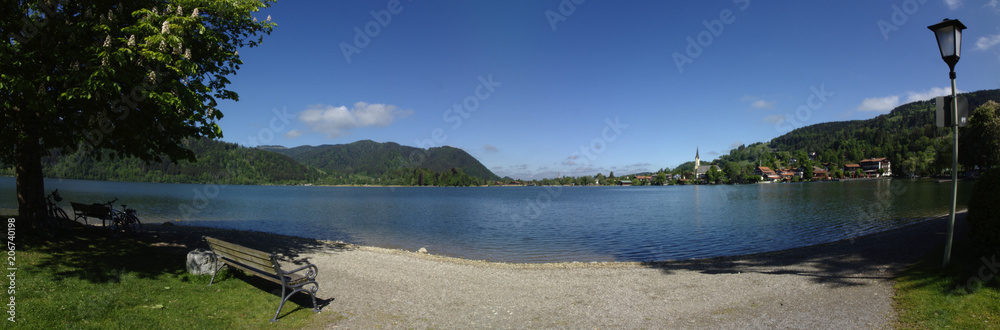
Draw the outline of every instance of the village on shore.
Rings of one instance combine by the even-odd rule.
[[[702,165],[697,149],[696,151],[693,171],[680,171],[680,173],[671,173],[662,170],[655,173],[636,173],[616,177],[613,172],[606,176],[599,174],[593,177],[586,176],[577,178],[569,177],[528,181],[514,180],[495,182],[496,186],[528,186],[551,185],[586,186],[615,185],[619,186],[662,185],[771,183],[822,181],[837,181],[841,180],[886,178],[893,175],[890,160],[885,157],[864,159],[856,163],[839,164],[828,162],[813,165],[815,153],[809,153],[810,161],[800,163],[793,158],[790,163],[795,165],[773,168],[766,166],[755,166],[750,173],[728,173],[716,164]]]
[[[773,169],[765,166],[755,166],[752,178],[760,177],[757,183],[795,182],[808,181],[826,181],[846,179],[864,179],[888,177],[892,175],[891,168],[891,162],[885,157],[862,160],[855,164],[845,164],[841,166],[834,163],[823,163],[819,166],[811,166],[785,167]],[[710,177],[709,172],[718,172],[717,177],[725,176],[725,172],[716,165],[700,166],[700,159],[696,158],[695,169],[691,178],[686,178],[679,174],[675,174],[672,178],[676,184],[695,184],[716,183],[720,181]],[[633,175],[631,179],[623,179],[616,183],[621,186],[630,186],[640,182],[640,184],[655,184],[655,179],[653,175]]]

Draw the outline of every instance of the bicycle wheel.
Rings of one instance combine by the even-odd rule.
[[[109,225],[109,229],[110,228],[115,226],[116,219],[121,219],[123,215],[124,214],[120,211],[113,209],[112,208],[108,216],[109,217],[108,221]]]
[[[112,237],[117,237],[123,232],[127,231],[127,226],[125,225],[125,221],[124,217],[117,213],[112,216],[110,227],[110,233]]]
[[[58,220],[61,224],[65,224],[71,221],[69,217],[66,212],[62,209],[58,207],[55,208],[55,213],[54,215],[56,220]]]
[[[126,215],[126,222],[127,230],[131,232],[134,236],[142,233],[143,231],[141,223],[135,214],[130,213]]]

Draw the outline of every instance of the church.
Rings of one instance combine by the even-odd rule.
[[[717,172],[722,170],[716,165],[704,166],[703,168],[700,164],[700,160],[699,151],[696,146],[696,153],[694,167],[694,171],[696,179],[705,179],[706,175],[710,168],[714,167]]]

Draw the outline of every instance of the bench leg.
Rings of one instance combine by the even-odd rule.
[[[228,265],[224,263],[216,269],[213,273],[212,279],[210,280],[209,287],[214,282],[214,278],[215,278],[217,274],[222,268],[227,266]]]
[[[271,321],[273,323],[278,321],[277,318],[283,306],[286,301],[291,295],[285,295],[286,289],[286,288],[283,284],[282,287],[282,298],[280,302],[279,306],[274,316]]]
[[[313,305],[312,312],[319,313],[320,311],[317,306],[316,299],[314,292],[318,289],[318,285],[312,290],[308,290],[301,287],[297,288],[287,295],[285,295],[286,290],[287,290],[285,286],[282,286],[282,299],[274,317],[271,321],[273,323],[278,321],[277,318],[285,302],[293,295],[298,292],[304,292],[310,295]],[[315,283],[312,284],[315,285]]]

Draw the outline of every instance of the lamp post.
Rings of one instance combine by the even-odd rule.
[[[952,91],[952,102],[951,120],[950,124],[953,131],[953,155],[952,178],[952,198],[943,264],[943,267],[948,265],[950,257],[953,240],[957,198],[957,174],[958,134],[958,121],[957,96],[955,80],[956,76],[954,68],[960,58],[961,52],[961,44],[962,30],[967,28],[958,20],[953,20],[945,19],[941,22],[927,27],[935,33],[938,45],[942,58],[949,66]]]

